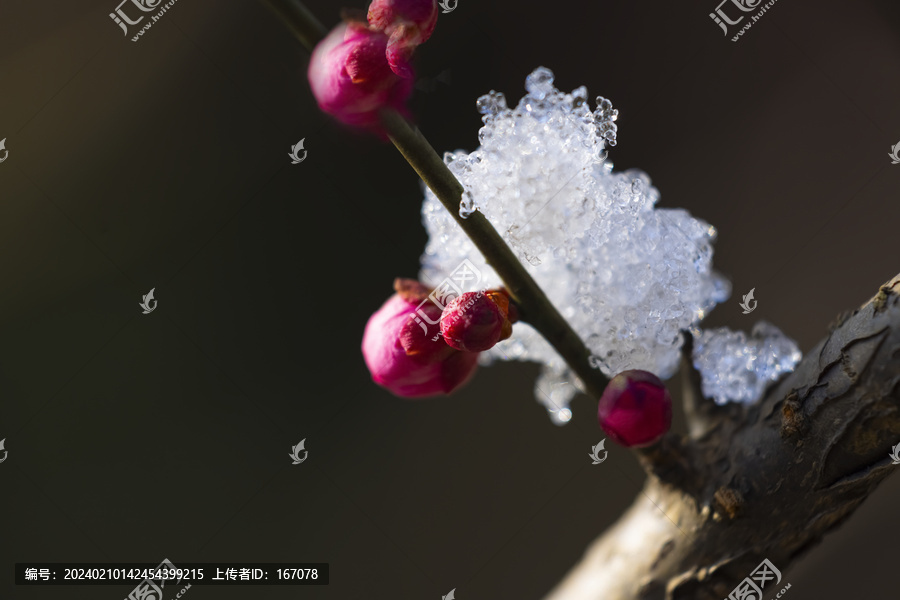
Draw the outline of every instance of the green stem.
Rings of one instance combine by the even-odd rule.
[[[597,400],[609,382],[602,372],[590,366],[590,352],[581,339],[557,310],[488,220],[478,210],[465,219],[459,216],[459,207],[464,188],[418,129],[413,127],[396,111],[385,109],[380,112],[381,122],[392,142],[442,203],[500,277],[519,309],[521,319],[535,328],[556,350],[582,382],[587,393]],[[297,0],[263,0],[280,16],[310,52],[327,32],[309,11]]]
[[[584,384],[588,393],[598,400],[608,382],[600,371],[591,367],[589,361],[590,353],[581,339],[557,310],[485,216],[477,210],[465,219],[459,215],[459,207],[464,188],[418,129],[413,127],[397,111],[385,110],[381,112],[381,121],[393,143],[445,207],[498,274],[517,305],[521,320],[530,324],[553,346]]]
[[[306,7],[300,0],[260,0],[266,5],[282,20],[300,42],[311,52],[318,43],[328,34],[328,30]]]

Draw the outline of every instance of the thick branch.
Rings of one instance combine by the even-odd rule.
[[[772,389],[760,403],[750,407],[717,408],[697,398],[687,407],[691,429],[689,439],[670,434],[638,454],[650,474],[644,493],[614,527],[594,543],[583,560],[550,595],[547,600],[720,600],[765,557],[782,569],[850,515],[892,469],[887,452],[900,433],[900,275],[867,304],[844,319],[800,364],[796,370]],[[520,305],[522,315],[552,344],[596,399],[607,383],[601,373],[588,365],[589,351],[481,213],[463,219],[457,215],[463,188],[420,133],[395,112],[385,111],[381,119],[391,139],[482,252]],[[325,31],[298,0],[265,0],[310,50]]]
[[[795,371],[770,389],[761,402],[744,409],[705,407],[703,433],[690,441],[690,453],[675,452],[677,469],[668,468],[663,479],[657,476],[658,460],[647,457],[651,473],[644,492],[624,516],[589,548],[585,556],[546,600],[721,600],[766,557],[782,571],[806,550],[821,541],[824,534],[844,521],[894,468],[888,455],[900,434],[900,274],[863,307],[843,317],[827,338],[806,356]],[[677,449],[683,444],[673,437],[666,442]]]

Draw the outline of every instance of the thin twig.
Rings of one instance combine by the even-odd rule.
[[[328,29],[307,9],[303,3],[297,0],[260,0],[266,5],[280,18],[302,44],[311,52],[315,47],[328,33]]]
[[[447,167],[421,132],[396,111],[385,109],[380,112],[381,123],[392,142],[451,214],[498,274],[519,308],[520,319],[530,324],[552,345],[583,384],[586,392],[598,401],[609,380],[600,371],[592,367],[589,361],[591,354],[581,339],[550,301],[490,222],[477,210],[466,219],[459,216],[459,207],[464,191],[463,186]],[[284,21],[299,40],[311,51],[327,32],[309,11],[297,0],[262,0]]]
[[[466,218],[459,216],[459,206],[464,190],[463,186],[447,167],[418,129],[413,127],[397,111],[383,110],[381,121],[393,143],[434,193],[498,274],[518,306],[521,320],[529,323],[550,342],[584,384],[587,392],[598,400],[608,382],[600,371],[591,367],[589,362],[590,352],[580,338],[553,305],[496,230],[481,212],[476,211]]]

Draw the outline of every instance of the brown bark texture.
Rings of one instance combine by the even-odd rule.
[[[613,526],[589,546],[584,558],[544,600],[722,600],[766,558],[784,574],[791,563],[849,517],[887,475],[897,470],[888,454],[900,440],[900,274],[859,309],[841,315],[830,328],[829,335],[806,355],[794,371],[769,388],[761,401],[750,406],[736,405],[721,407],[699,396],[695,372],[685,367],[685,409],[689,424],[689,435],[668,434],[660,443],[641,452],[641,462],[649,473],[644,492]],[[790,580],[783,576],[779,585],[770,580],[763,589],[763,597],[773,597]]]

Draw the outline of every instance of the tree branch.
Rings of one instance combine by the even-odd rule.
[[[300,0],[261,0],[267,7],[274,12],[310,53],[314,48],[327,34],[328,30],[306,7]]]
[[[465,219],[459,216],[459,207],[464,191],[463,186],[447,167],[423,135],[395,110],[385,109],[379,113],[381,123],[393,143],[454,218],[501,279],[518,308],[520,320],[528,323],[548,341],[577,376],[590,396],[599,401],[608,381],[601,371],[592,367],[589,361],[591,354],[585,344],[548,298],[489,221],[478,210]],[[302,44],[311,52],[315,46],[328,32],[300,0],[262,0],[287,26]]]
[[[382,122],[392,142],[433,192],[497,273],[517,305],[520,319],[532,325],[555,349],[584,384],[586,392],[596,400],[600,398],[608,381],[601,371],[592,367],[589,361],[591,354],[581,339],[558,311],[489,221],[477,210],[465,219],[458,214],[464,188],[422,134],[395,111],[385,110],[382,114]]]
[[[589,548],[584,558],[546,600],[720,600],[765,557],[782,570],[851,514],[892,470],[887,452],[900,433],[900,275],[859,310],[841,316],[830,334],[757,405],[717,407],[702,398],[689,360],[683,368],[689,437],[668,434],[655,445],[637,451],[649,476],[643,493],[624,516]],[[464,189],[420,133],[394,111],[384,111],[381,119],[392,141],[463,228],[503,280],[527,320],[552,344],[596,399],[601,395],[607,379],[589,365],[587,348],[547,298],[489,222],[478,212],[463,220],[457,212]],[[299,0],[263,0],[285,21],[293,32],[310,51],[326,32]]]
[[[766,557],[782,571],[806,550],[819,543],[824,535],[846,519],[894,468],[888,455],[900,434],[900,274],[859,310],[843,315],[828,336],[800,362],[796,370],[770,389],[761,402],[750,406],[704,411],[704,427],[694,431],[688,453],[676,450],[687,443],[671,433],[660,446],[675,445],[678,469],[670,469],[665,480],[657,473],[661,461],[649,453],[644,463],[650,473],[644,492],[621,519],[590,546],[584,558],[545,600],[721,600]]]

